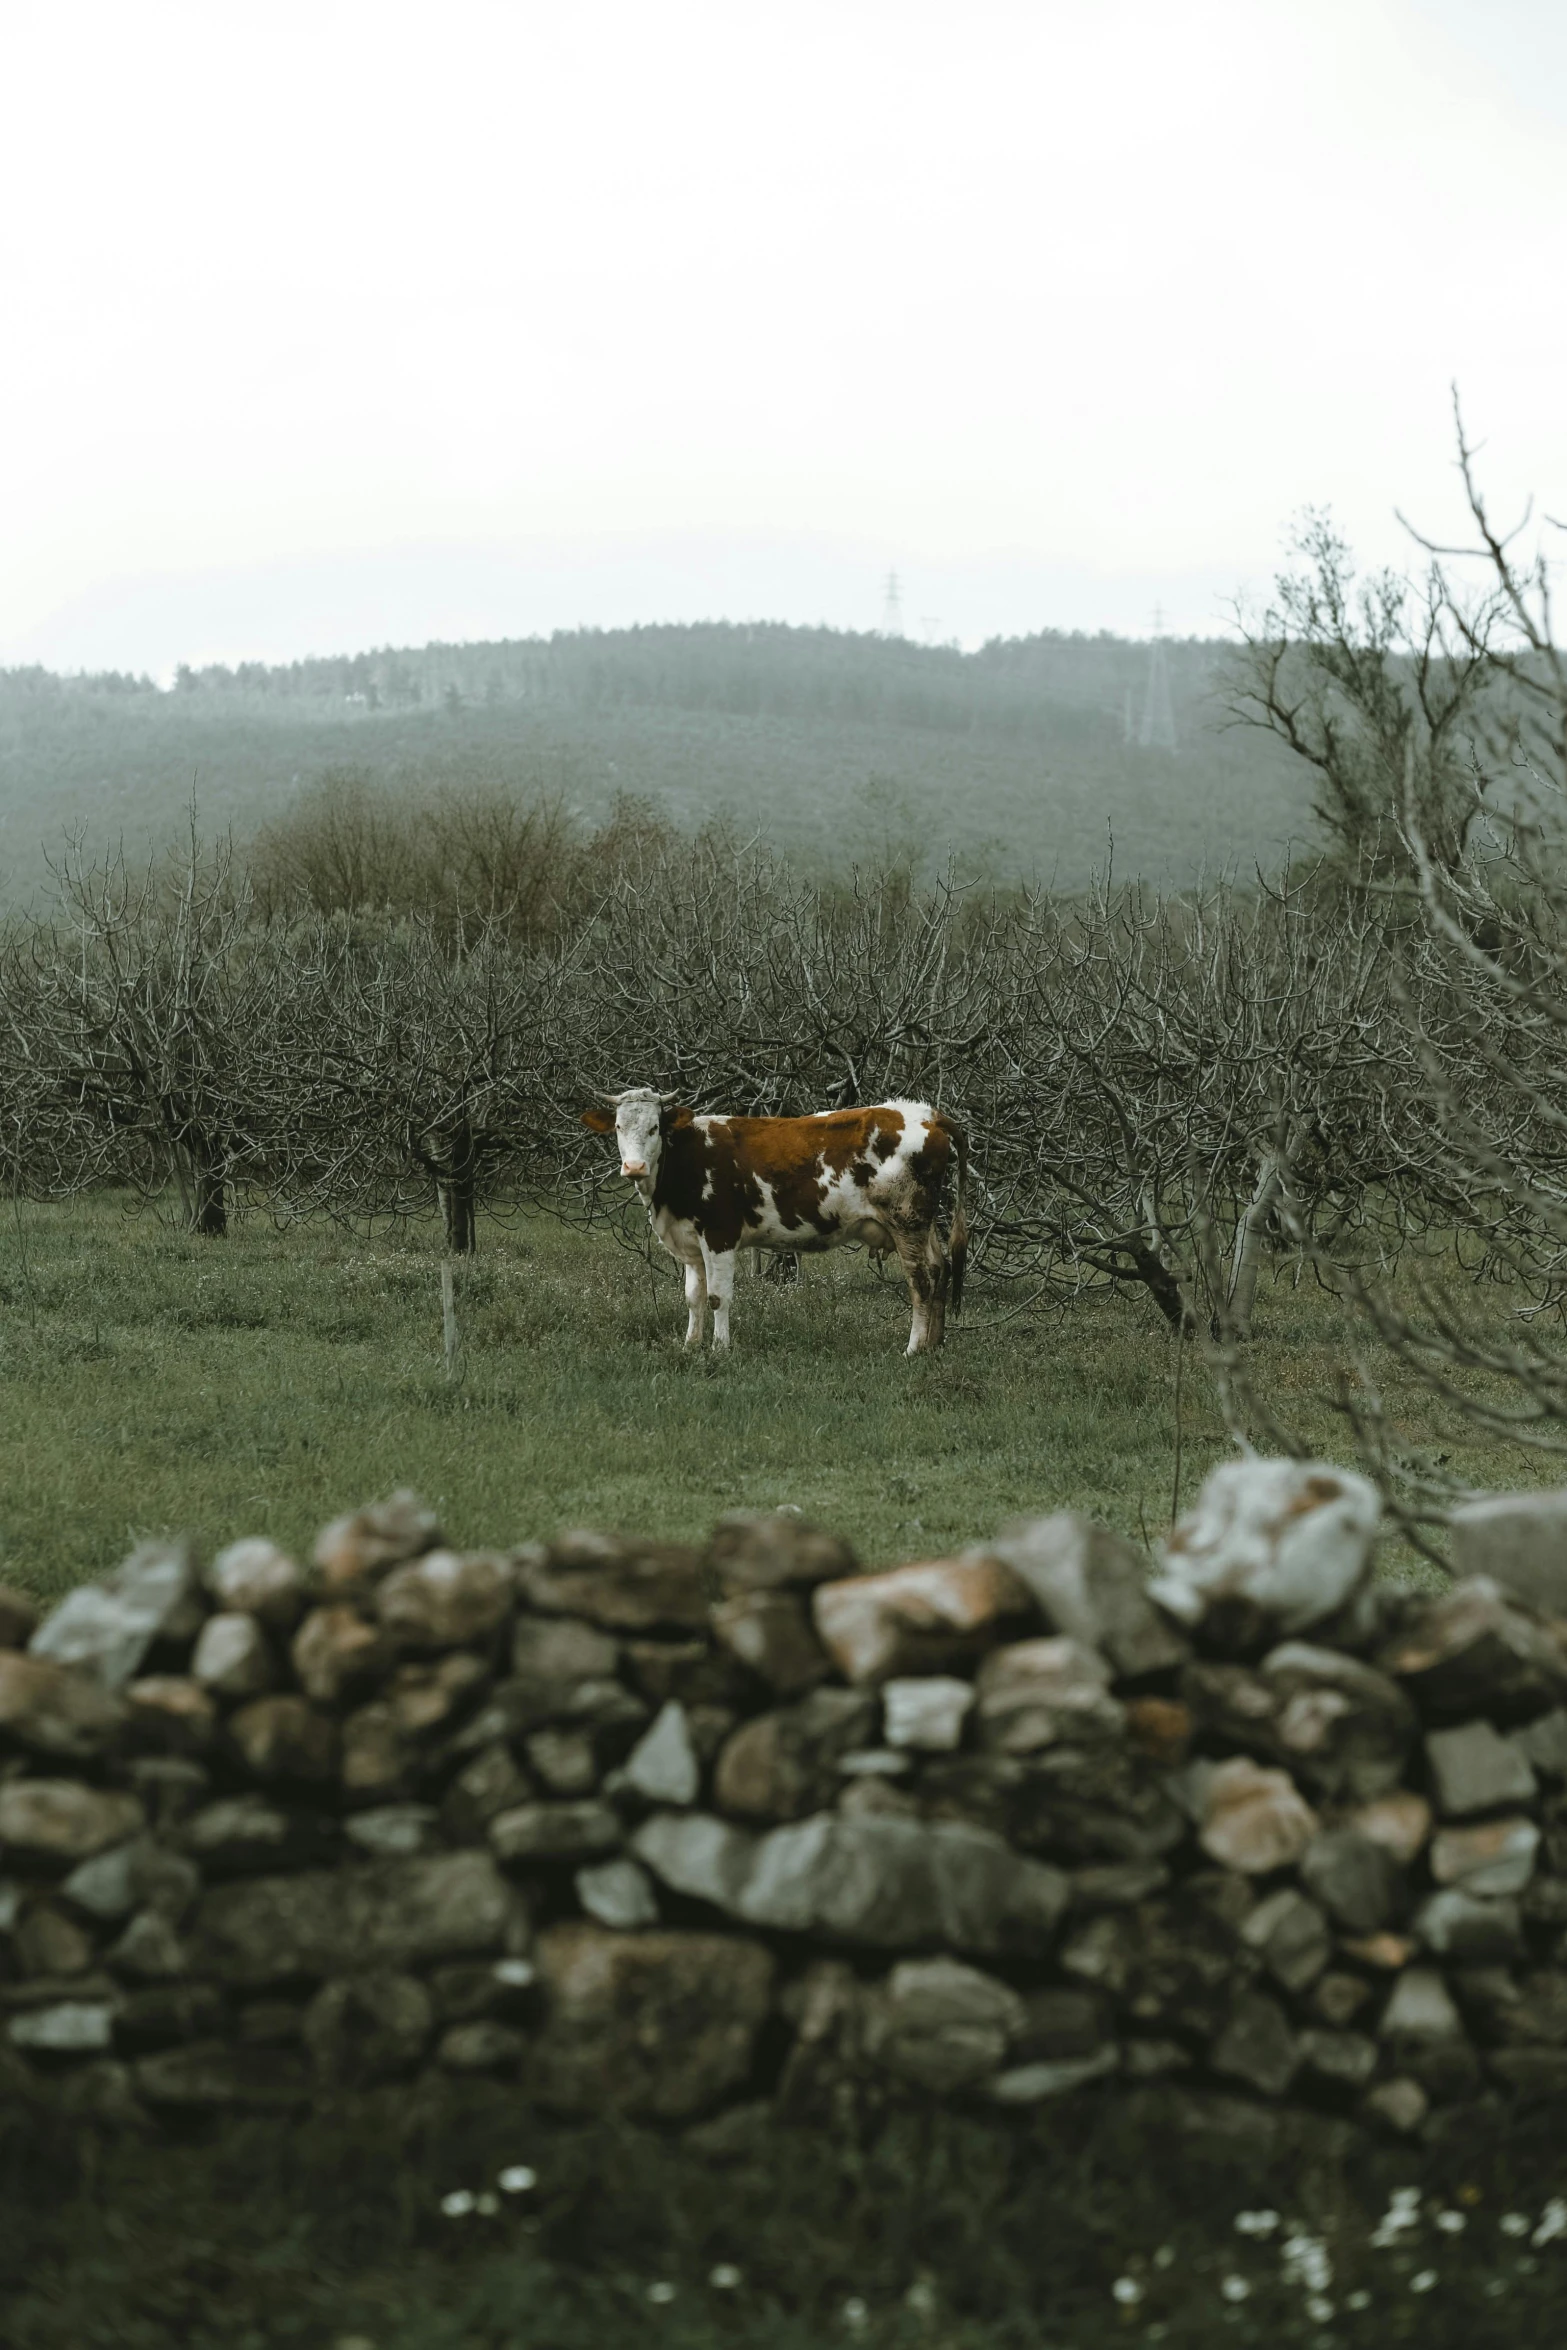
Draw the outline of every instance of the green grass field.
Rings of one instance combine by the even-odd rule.
[[[481,1225],[480,1256],[458,1275],[463,1374],[451,1382],[442,1363],[438,1244],[433,1224],[355,1232],[242,1217],[228,1241],[188,1238],[150,1208],[102,1196],[53,1207],[11,1206],[0,1220],[0,1571],[43,1598],[108,1567],[142,1534],[187,1527],[214,1544],[254,1532],[302,1546],[329,1516],[402,1483],[431,1500],[458,1545],[504,1544],[580,1524],[699,1539],[725,1508],[790,1504],[851,1537],[868,1565],[942,1553],[1019,1512],[1073,1506],[1152,1539],[1169,1523],[1175,1452],[1175,1346],[1143,1300],[1100,1295],[1025,1317],[980,1282],[941,1357],[906,1361],[906,1292],[857,1252],[811,1262],[797,1287],[741,1277],[730,1357],[683,1353],[684,1309],[674,1267],[602,1228],[583,1233],[538,1213]],[[1321,1291],[1281,1281],[1262,1302],[1255,1375],[1326,1456],[1347,1457],[1347,1436],[1328,1399],[1359,1341]],[[1485,1452],[1388,1376],[1386,1393],[1413,1437],[1479,1486],[1541,1473]],[[1198,1350],[1189,1352],[1183,1385],[1183,1490],[1229,1450]]]

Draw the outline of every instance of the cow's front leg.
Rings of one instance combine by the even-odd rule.
[[[684,1271],[686,1301],[688,1306],[688,1319],[684,1343],[687,1348],[700,1347],[704,1339],[708,1296],[707,1282],[703,1264],[700,1260],[686,1263]]]
[[[730,1342],[730,1317],[736,1270],[736,1252],[732,1250],[719,1252],[704,1247],[704,1259],[707,1293],[713,1309],[713,1343],[715,1350],[726,1350]]]

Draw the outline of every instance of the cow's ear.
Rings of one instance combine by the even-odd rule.
[[[596,1106],[587,1109],[581,1113],[581,1122],[584,1126],[597,1133],[607,1133],[615,1129],[616,1121],[613,1112],[604,1107]]]

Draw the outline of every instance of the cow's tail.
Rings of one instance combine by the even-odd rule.
[[[968,1246],[968,1229],[965,1200],[968,1164],[968,1139],[965,1129],[952,1122],[950,1128],[957,1165],[953,1212],[948,1237],[948,1250],[950,1266],[950,1304],[954,1317],[961,1311]]]

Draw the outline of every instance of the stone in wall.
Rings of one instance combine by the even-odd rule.
[[[306,1578],[295,1560],[266,1538],[249,1538],[230,1544],[218,1552],[206,1571],[205,1584],[221,1610],[248,1614],[279,1635],[290,1631],[306,1605]]]
[[[199,1627],[204,1611],[191,1544],[182,1540],[142,1543],[104,1582],[76,1587],[47,1617],[30,1639],[30,1653],[91,1672],[107,1689],[120,1689],[136,1675],[157,1640],[192,1636]]]
[[[851,1547],[844,1540],[811,1524],[795,1511],[784,1510],[768,1512],[730,1512],[720,1519],[707,1546],[706,1565],[725,1594],[802,1590],[857,1574],[859,1564]]]
[[[1002,1562],[982,1556],[926,1562],[816,1586],[812,1602],[816,1628],[835,1665],[852,1684],[866,1684],[921,1671],[941,1671],[978,1658],[1036,1613],[1027,1587]]]
[[[569,2113],[614,2112],[657,2120],[679,2120],[704,2111],[743,2085],[750,2071],[758,2034],[771,2009],[775,1961],[759,1942],[732,1936],[659,1930],[627,1935],[575,1920],[548,1928],[538,1939],[537,1962],[545,2006],[544,2025],[530,2051],[526,2076],[529,2092],[547,2107]]]
[[[706,1631],[710,1591],[699,1553],[687,1545],[654,1543],[640,1544],[625,1538],[581,1531],[562,1536],[548,1546],[529,1546],[517,1555],[521,1588],[529,1606],[546,1614],[581,1617],[607,1630],[630,1633],[691,1630]]]
[[[38,1612],[31,1599],[11,1585],[0,1583],[0,1650],[17,1650],[26,1648],[37,1626]]]
[[[378,1586],[375,1602],[377,1617],[387,1639],[400,1650],[437,1650],[484,1640],[506,1622],[511,1610],[515,1573],[510,1560],[493,1553],[461,1555],[439,1547],[393,1569]]]
[[[832,1663],[818,1638],[800,1597],[790,1590],[744,1590],[714,1605],[711,1611],[712,1630],[735,1658],[782,1697],[800,1694],[829,1676]]]
[[[461,1852],[428,1858],[367,1864],[345,1871],[312,1870],[281,1877],[243,1879],[205,1894],[194,1913],[192,1940],[196,1962],[223,1982],[246,1987],[328,1976],[377,1965],[399,1967],[502,1949],[515,1913],[515,1895],[487,1854]]]
[[[372,1504],[332,1522],[319,1536],[312,1554],[321,1579],[328,1589],[367,1588],[393,1567],[438,1545],[441,1538],[438,1522],[409,1489],[400,1489],[386,1500]]]
[[[1122,1537],[1076,1513],[1063,1513],[1015,1523],[983,1548],[1007,1567],[1032,1594],[1046,1622],[1057,1632],[1103,1654],[1118,1675],[1132,1679],[1178,1667],[1187,1653],[1186,1642],[1150,1601],[1147,1575],[1136,1552]]]
[[[1522,1495],[1485,1495],[1455,1508],[1450,1519],[1454,1572],[1462,1579],[1486,1577],[1535,1609],[1567,1619],[1567,1493],[1560,1490]]]
[[[1242,1647],[1260,1646],[1269,1632],[1293,1636],[1349,1607],[1369,1577],[1372,1549],[1380,1522],[1380,1500],[1367,1478],[1325,1464],[1254,1460],[1226,1463],[1210,1474],[1193,1509],[1184,1516],[1162,1549],[1162,1572],[1152,1587],[1154,1600],[1180,1624]]]
[[[1567,1698],[1567,1653],[1552,1632],[1496,1582],[1481,1575],[1426,1603],[1377,1658],[1382,1669],[1402,1681],[1426,1720],[1455,1721],[1481,1714],[1496,1722],[1521,1722],[1560,1706]]]
[[[829,1803],[836,1792],[838,1765],[845,1756],[869,1742],[876,1718],[875,1700],[867,1694],[838,1688],[819,1689],[793,1706],[761,1714],[733,1731],[719,1754],[714,1783],[715,1798],[722,1809],[747,1819],[781,1821],[798,1818]]]
[[[123,1724],[124,1705],[96,1679],[42,1655],[23,1655],[10,1648],[0,1648],[0,1731],[40,1755],[79,1760],[103,1752]]]

